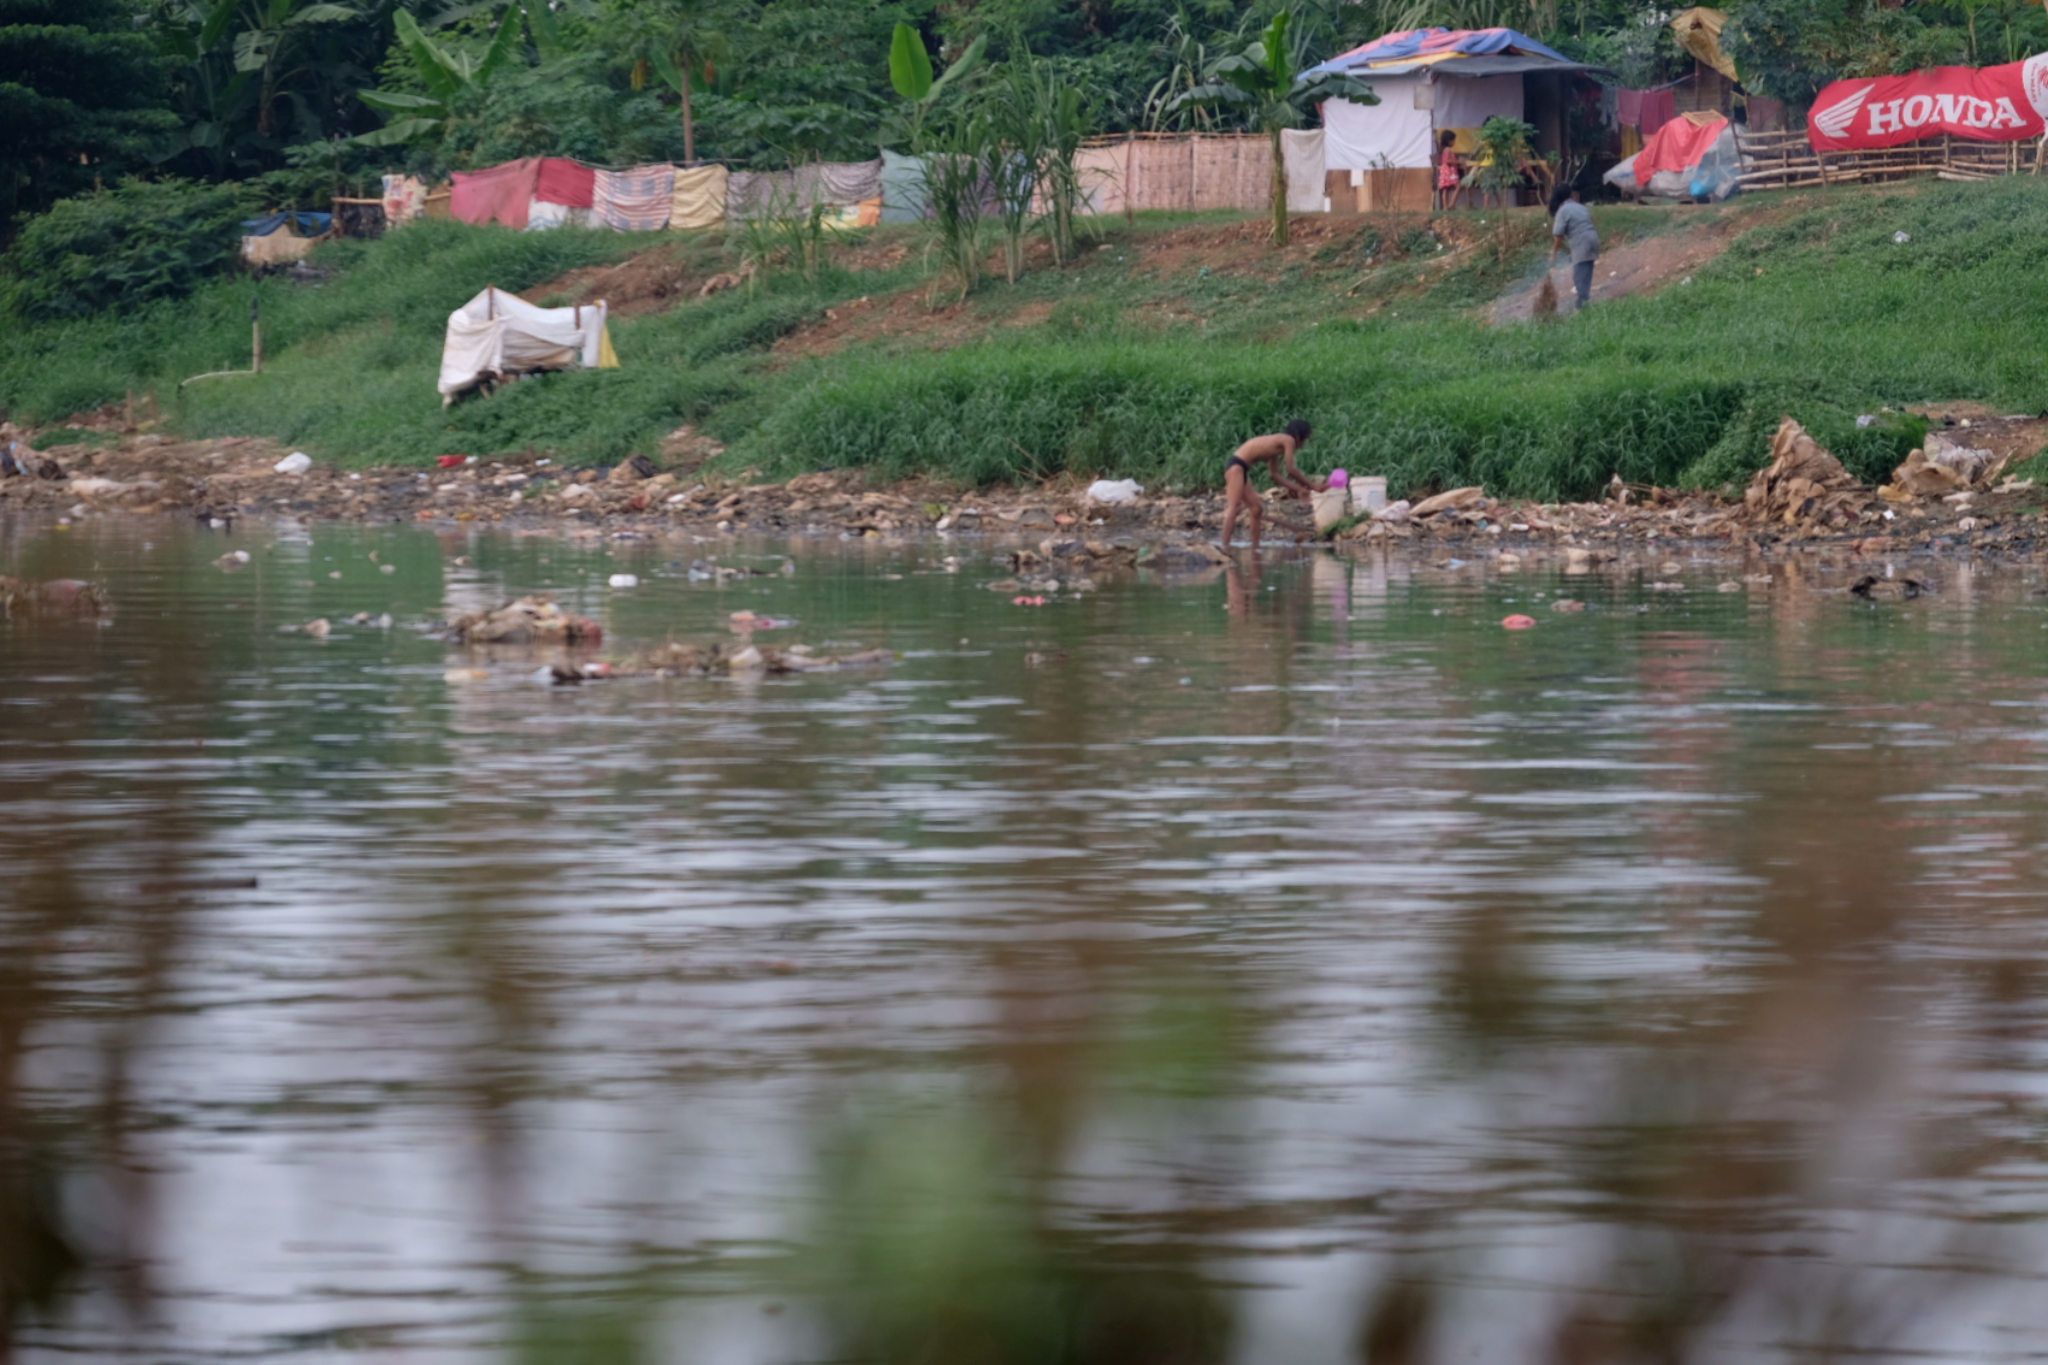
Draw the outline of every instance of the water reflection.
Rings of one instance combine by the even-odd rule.
[[[341,1346],[395,1359],[1422,1361],[2009,1354],[2048,1318],[2033,1284],[2041,1209],[2043,604],[2031,569],[1948,576],[1921,602],[1876,607],[1846,597],[1849,565],[1763,561],[1690,567],[1683,594],[1649,589],[1662,570],[1269,554],[1204,580],[1137,580],[1039,610],[1010,606],[992,547],[617,542],[339,528],[249,536],[246,571],[213,567],[228,542],[171,525],[8,528],[0,574],[103,580],[114,616],[0,625],[0,934],[0,1338],[19,1356],[282,1357]],[[537,686],[533,657],[452,652],[423,623],[539,589],[604,622],[608,647],[720,637],[736,609],[795,619],[790,640],[901,653],[887,673]],[[689,563],[711,557],[794,576],[691,578]]]

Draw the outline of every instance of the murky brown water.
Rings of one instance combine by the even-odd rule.
[[[1856,1351],[1961,1360],[2048,1356],[2043,1246],[2048,937],[2048,601],[2033,570],[1941,570],[1933,597],[1870,606],[1821,571],[1713,590],[1757,566],[1688,565],[1686,593],[1648,591],[1649,572],[1584,577],[1277,555],[1257,579],[1127,583],[1033,610],[980,586],[1001,573],[988,546],[622,544],[348,528],[209,536],[176,524],[0,527],[0,573],[103,581],[111,618],[0,624],[0,1302],[24,1359],[617,1360],[752,1362],[845,1359],[1196,1361],[1810,1359]],[[780,680],[535,685],[523,656],[468,684],[426,620],[547,587],[605,619],[609,648],[719,635],[737,608],[796,618],[789,641],[901,651],[893,669]],[[727,560],[799,572],[718,586],[685,566],[722,548]],[[337,622],[327,640],[278,631],[318,615]],[[241,574],[211,564],[237,544],[255,557]]]

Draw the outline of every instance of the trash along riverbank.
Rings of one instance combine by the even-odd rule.
[[[225,528],[244,518],[581,527],[628,539],[668,531],[893,538],[940,534],[1020,537],[1041,560],[1140,564],[1151,546],[1182,546],[1192,569],[1225,561],[1212,545],[1224,513],[1221,494],[1148,491],[1102,503],[1078,480],[1007,489],[967,489],[929,478],[876,487],[858,471],[818,472],[774,483],[664,469],[643,457],[605,470],[563,468],[547,457],[451,458],[436,470],[336,470],[262,438],[176,441],[154,433],[106,433],[96,444],[37,445],[37,433],[0,424],[0,509],[74,520],[105,515],[175,514]],[[1788,417],[1740,499],[1612,483],[1600,502],[1546,503],[1495,499],[1482,486],[1447,490],[1340,520],[1319,532],[1308,503],[1269,495],[1266,542],[1275,545],[1330,542],[1342,549],[1441,542],[1471,553],[1514,555],[1550,548],[1591,553],[1682,544],[1694,551],[1829,548],[1859,555],[2035,556],[2048,547],[2048,491],[2009,472],[2048,448],[2048,418],[1998,416],[1958,405],[1926,411],[1937,424],[1883,487],[1863,484]]]

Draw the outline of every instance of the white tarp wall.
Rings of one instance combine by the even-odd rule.
[[[1323,129],[1300,130],[1288,129],[1281,132],[1287,187],[1287,207],[1290,212],[1322,212],[1328,209],[1325,176],[1325,134]]]
[[[1323,104],[1325,166],[1329,170],[1416,169],[1435,165],[1435,129],[1478,128],[1489,116],[1524,117],[1523,76],[1515,74],[1468,78],[1422,72],[1388,77],[1361,73],[1381,102],[1374,106],[1338,99]]]
[[[485,290],[449,316],[438,388],[445,400],[489,377],[515,372],[600,366],[607,316],[605,302],[573,308],[541,308],[493,287]]]
[[[1366,78],[1381,103],[1369,106],[1338,98],[1323,103],[1326,170],[1365,170],[1383,168],[1425,168],[1432,164],[1432,111],[1417,105],[1426,102],[1425,79],[1422,75]]]

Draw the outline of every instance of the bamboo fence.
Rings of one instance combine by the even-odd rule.
[[[1822,153],[1809,146],[1804,129],[1781,132],[1737,132],[1741,170],[1736,184],[1744,190],[1801,188],[1842,184],[1880,182],[1927,174],[1949,180],[1987,180],[2018,173],[2039,174],[2048,139],[2038,146],[2019,142],[1989,142],[1943,136],[1883,149]]]

